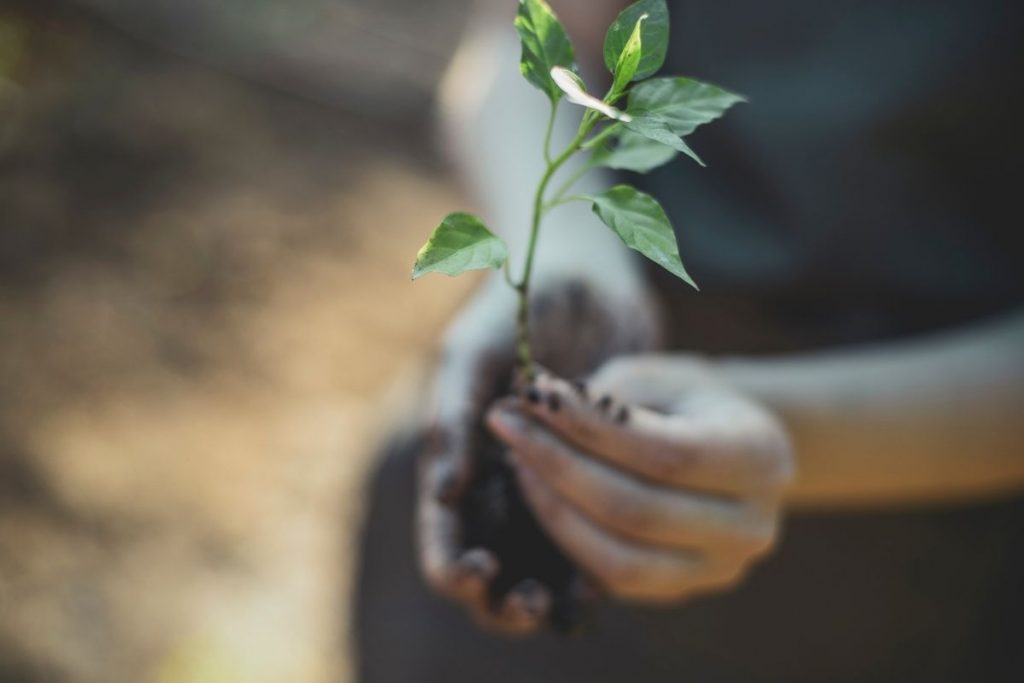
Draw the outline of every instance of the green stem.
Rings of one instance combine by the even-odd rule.
[[[503,268],[503,272],[504,278],[507,284],[514,289],[518,286],[516,284],[513,280],[510,264],[510,260],[506,258]]]
[[[545,208],[552,208],[560,203],[563,196],[588,172],[595,168],[594,164],[588,161],[571,174],[554,192],[551,200],[546,204]]]
[[[587,201],[591,199],[584,195],[569,195],[567,196],[559,196],[552,199],[545,204],[544,210],[547,211],[575,201]]]
[[[607,127],[598,134],[581,145],[583,149],[591,149],[597,147],[608,138],[618,132],[622,128],[622,124],[616,123]]]
[[[558,157],[549,161],[535,193],[531,228],[522,278],[515,287],[518,295],[518,306],[516,324],[517,335],[516,348],[519,368],[528,380],[533,378],[533,362],[529,336],[529,300],[530,282],[541,223],[545,209],[544,196],[550,182],[555,173],[580,149],[582,144],[596,123],[592,118],[585,116],[575,137]],[[547,154],[554,118],[554,106],[545,140],[545,153]]]
[[[553,208],[563,203],[563,197],[584,175],[598,166],[591,159],[573,172],[555,191],[551,200],[545,205],[545,209]],[[581,150],[588,150],[596,147],[604,141],[619,132],[622,124],[614,124],[607,127],[598,134],[581,144]],[[570,197],[565,201],[570,201],[578,197]]]
[[[543,149],[545,162],[550,165],[552,160],[551,161],[550,145],[556,118],[557,108],[557,102],[552,104],[546,130]]]

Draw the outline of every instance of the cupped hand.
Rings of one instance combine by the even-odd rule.
[[[500,558],[484,548],[464,546],[460,504],[471,481],[479,445],[477,441],[485,411],[500,396],[508,394],[514,363],[513,328],[515,300],[503,287],[487,287],[459,316],[449,330],[434,386],[432,424],[419,464],[417,518],[418,555],[423,576],[436,592],[462,605],[479,624],[491,630],[510,635],[530,634],[546,622],[553,597],[546,587],[529,578],[513,588],[498,605],[492,604],[488,587],[500,571]],[[584,278],[555,281],[536,287],[531,324],[534,352],[543,363],[566,373],[588,372],[612,355],[650,348],[656,336],[656,316],[643,294],[601,291],[600,285]]]
[[[772,548],[779,534],[782,491],[794,475],[794,460],[789,440],[779,421],[765,409],[718,379],[708,364],[689,358],[652,355],[619,358],[605,365],[585,383],[570,383],[543,373],[521,397],[498,401],[486,416],[491,431],[507,445],[524,495],[542,526],[570,557],[609,594],[624,600],[652,603],[675,603],[701,593],[723,590],[737,583],[754,562]]]

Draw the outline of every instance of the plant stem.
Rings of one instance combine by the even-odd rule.
[[[594,169],[596,165],[589,162],[582,165],[565,180],[555,191],[552,197],[545,205],[545,209],[552,208],[560,204],[564,195],[588,172]]]
[[[557,207],[576,201],[588,201],[589,198],[585,195],[569,195],[568,196],[562,195],[557,196],[545,203],[544,210],[548,211]]]
[[[522,278],[515,287],[518,297],[518,306],[516,322],[516,349],[519,368],[527,380],[532,379],[534,374],[529,332],[529,300],[530,282],[541,223],[545,209],[544,196],[552,177],[579,149],[596,122],[592,117],[584,116],[576,136],[559,156],[553,160],[549,159],[549,145],[554,122],[555,107],[553,105],[548,130],[545,137],[545,155],[547,167],[539,183],[535,194],[531,228]]]
[[[607,127],[599,133],[589,140],[582,144],[582,149],[590,149],[596,147],[608,138],[618,132],[622,128],[622,124],[616,123]]]
[[[552,161],[550,150],[550,145],[556,118],[557,110],[557,102],[552,105],[547,125],[544,141],[544,146],[543,150],[545,162],[550,165]]]
[[[582,165],[565,180],[553,194],[553,198],[545,204],[545,209],[553,208],[563,203],[563,196],[587,173],[599,165],[592,160]],[[583,142],[579,147],[583,150],[588,150],[596,147],[621,129],[621,124],[614,124],[607,127],[592,138]],[[574,199],[570,196],[569,200]]]

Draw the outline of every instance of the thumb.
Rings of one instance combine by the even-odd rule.
[[[483,349],[472,351],[447,351],[437,375],[432,400],[433,425],[420,458],[418,472],[417,531],[418,555],[424,577],[440,593],[465,603],[484,604],[487,585],[498,569],[496,559],[487,551],[468,552],[463,546],[459,503],[472,477],[477,425],[484,407],[497,389],[504,370],[500,355]]]
[[[429,412],[432,416],[428,439],[423,453],[422,474],[425,493],[445,502],[453,502],[460,499],[471,477],[473,468],[473,456],[479,423],[486,408],[493,399],[505,390],[512,363],[511,357],[499,351],[484,349],[450,349],[446,351],[437,374],[431,398],[432,404]]]

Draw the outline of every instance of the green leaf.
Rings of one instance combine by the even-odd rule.
[[[619,58],[631,36],[639,18],[645,14],[649,15],[641,30],[642,49],[637,71],[631,76],[631,80],[642,80],[654,74],[664,63],[668,45],[669,25],[668,9],[665,0],[640,0],[620,13],[607,32],[604,44],[604,61],[609,71],[615,74]]]
[[[477,217],[466,213],[452,213],[445,217],[424,246],[419,250],[412,274],[414,280],[430,272],[438,272],[453,276],[471,270],[502,267],[507,258],[507,247],[502,240],[487,229]]]
[[[604,223],[615,232],[627,246],[637,251],[694,287],[698,288],[686,271],[681,261],[673,229],[662,207],[654,198],[626,185],[619,185],[599,195],[587,197],[593,202],[593,210]]]
[[[692,133],[697,127],[720,117],[734,104],[747,101],[744,97],[727,91],[719,87],[683,77],[656,78],[637,85],[630,91],[628,113],[638,116],[646,113],[653,114],[664,120],[672,131],[681,137]]]
[[[664,119],[652,113],[643,113],[627,121],[623,120],[623,125],[629,130],[651,140],[670,147],[689,156],[702,166],[706,165],[681,137],[672,130]]]
[[[563,27],[545,0],[520,0],[518,14],[515,20],[515,27],[521,39],[522,51],[520,66],[522,74],[528,81],[547,94],[554,103],[561,97],[562,92],[553,81],[550,74],[552,68],[557,66],[572,69],[574,65],[574,49]]]
[[[620,54],[614,69],[614,77],[612,89],[613,99],[617,99],[618,95],[623,92],[635,75],[638,68],[642,52],[642,40],[641,36],[642,26],[648,15],[643,13],[638,19],[630,36]]]
[[[592,162],[596,165],[618,170],[626,170],[641,173],[646,173],[671,161],[677,154],[676,150],[659,142],[654,141],[632,131],[626,130],[617,136],[617,143],[613,149],[607,146],[596,149],[593,155]]]

